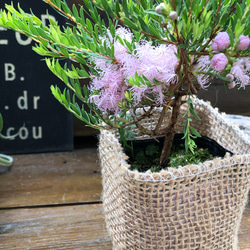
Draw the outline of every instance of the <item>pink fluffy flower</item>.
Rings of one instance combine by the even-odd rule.
[[[211,60],[211,65],[212,69],[217,70],[215,71],[219,71],[223,70],[228,63],[228,60],[224,53],[220,53],[215,55],[214,55],[212,59]]]
[[[137,70],[136,70],[139,75],[143,75],[153,84],[154,79],[160,82],[165,86],[168,87],[171,83],[175,83],[177,81],[178,77],[175,72],[175,67],[178,61],[178,59],[175,54],[176,52],[176,46],[167,45],[163,44],[154,46],[149,42],[143,41],[136,47],[135,54],[138,60],[137,65]],[[151,94],[155,97],[158,104],[163,104],[163,96],[162,89],[161,85],[156,85],[144,91],[144,94]],[[134,96],[137,97],[135,101],[139,104],[140,100],[138,97],[141,97],[141,92],[140,88],[134,87]],[[137,94],[136,92],[140,92]]]
[[[209,75],[203,74],[203,72],[207,72],[210,69],[211,63],[209,56],[208,55],[206,56],[202,56],[198,59],[197,63],[194,67],[193,70],[194,74],[196,77],[198,82],[204,90],[205,89],[211,84],[211,78]]]
[[[123,85],[123,82],[124,78],[121,71],[119,69],[116,65],[114,65],[106,63],[106,68],[104,72],[102,72],[100,77],[94,77],[92,80],[90,87],[89,87],[92,93],[90,96],[90,100],[94,102],[101,111],[105,113],[111,112],[116,114],[119,110],[118,102],[122,102],[122,100],[124,97],[124,93],[126,90],[126,86]]]
[[[242,58],[237,61],[233,63],[233,66],[230,72],[234,77],[232,84],[237,85],[241,88],[245,88],[246,86],[250,84],[250,58],[248,57],[244,58]]]
[[[222,51],[227,48],[230,44],[229,36],[227,32],[219,32],[215,38],[214,39],[213,44],[212,42],[212,47],[213,51]]]
[[[240,40],[240,42],[237,47],[237,50],[244,50],[248,49],[250,42],[250,40],[248,36],[241,35],[239,38]]]
[[[175,54],[176,52],[176,46],[167,45],[163,44],[158,46],[153,46],[150,42],[146,42],[137,46],[136,51],[136,55],[140,62],[138,72],[146,76],[151,82],[155,79],[159,81],[163,82],[168,85],[174,81],[177,77],[175,73],[175,67],[178,61],[178,60]]]
[[[229,83],[228,84],[228,88],[231,89],[235,87],[236,85],[234,81],[234,75],[229,73],[229,74],[226,75],[226,78],[231,82]]]
[[[178,77],[175,72],[175,67],[178,62],[176,55],[177,50],[175,46],[169,45],[154,45],[150,42],[146,41],[141,41],[136,44],[135,50],[131,53],[128,52],[126,46],[123,45],[117,37],[112,38],[109,34],[106,38],[104,36],[102,39],[108,46],[112,40],[113,41],[114,47],[115,62],[110,62],[105,58],[93,58],[92,60],[95,67],[96,75],[93,75],[89,88],[91,93],[90,96],[90,101],[94,102],[103,113],[110,114],[116,114],[121,111],[119,105],[125,97],[124,93],[126,90],[130,90],[132,94],[132,101],[135,106],[145,99],[145,96],[150,97],[158,105],[162,105],[164,102],[164,91],[166,91],[169,85],[178,81]],[[145,76],[152,84],[152,86],[135,86],[130,84],[128,80],[130,77],[134,78],[136,73],[141,76]],[[131,42],[133,34],[129,31],[123,28],[118,28],[116,31],[116,37],[118,34],[120,38]],[[157,79],[157,83],[153,81]]]

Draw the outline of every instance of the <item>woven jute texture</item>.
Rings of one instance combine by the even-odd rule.
[[[224,147],[234,153],[234,155],[205,162],[199,165],[193,165],[176,168],[169,168],[158,173],[141,173],[130,170],[124,153],[116,134],[110,131],[102,130],[100,135],[99,152],[102,170],[103,186],[103,204],[105,212],[106,224],[113,243],[113,249],[124,249],[128,250],[137,249],[179,249],[226,250],[237,249],[237,234],[243,211],[247,201],[247,196],[250,185],[250,140],[236,126],[225,120],[223,115],[207,103],[198,99],[193,99],[193,105],[201,121],[194,119],[192,124],[202,135],[212,138]],[[142,122],[144,126],[154,127],[157,116],[157,112]],[[176,132],[183,132],[184,119],[179,119]],[[186,108],[184,104],[181,113],[185,112]],[[170,115],[166,114],[166,122]]]

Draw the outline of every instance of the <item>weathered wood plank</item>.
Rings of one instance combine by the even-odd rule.
[[[109,250],[111,249],[111,242],[106,230],[105,225],[102,204],[93,204],[91,205],[84,205],[42,208],[22,209],[0,210],[0,249],[6,250],[13,249],[81,249],[88,250],[92,249]],[[241,224],[239,235],[239,244],[240,250],[250,250],[250,208],[247,208],[244,213]]]
[[[58,249],[63,250],[76,249],[111,250],[111,243],[106,231],[103,212],[101,204],[93,204],[91,205],[65,206],[61,207],[40,208],[24,209],[0,210],[0,249],[6,250],[17,249]]]
[[[249,138],[250,141],[250,118],[249,116],[245,116],[237,115],[227,114],[226,117],[228,119],[234,123],[234,124],[239,125],[239,128],[246,134],[248,134]]]
[[[18,155],[14,155],[14,164],[10,170],[4,173],[0,174],[0,207],[4,208],[9,207],[15,207],[41,205],[56,204],[62,204],[84,202],[100,201],[100,196],[102,188],[96,146],[91,145],[88,149],[87,145],[85,148],[77,149],[72,152],[53,153]]]

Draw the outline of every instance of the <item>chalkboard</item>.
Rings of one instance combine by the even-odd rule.
[[[3,134],[8,135],[14,134],[21,128],[20,134],[14,140],[0,140],[0,152],[10,154],[22,153],[43,152],[72,150],[73,146],[73,132],[72,117],[51,94],[50,85],[57,85],[64,88],[63,83],[49,71],[42,57],[36,54],[32,49],[33,42],[28,38],[13,31],[7,30],[0,28],[0,112],[3,116],[4,124]],[[32,12],[43,20],[47,25],[48,19],[47,8],[51,17],[56,19],[60,24],[65,25],[65,21],[63,17],[57,13],[41,0],[34,1],[26,0],[15,1],[14,0],[15,7],[19,1],[22,9],[29,13],[32,8]],[[0,1],[0,8],[4,8],[5,3],[11,3],[11,0]]]

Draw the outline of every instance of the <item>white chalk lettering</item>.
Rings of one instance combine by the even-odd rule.
[[[21,128],[17,130],[13,127],[9,127],[6,131],[6,135],[8,136],[12,136],[13,134],[18,133],[18,136],[13,138],[11,138],[11,140],[15,140],[17,138],[21,138],[19,139],[24,140],[31,139],[30,136],[31,134],[32,139],[38,140],[38,139],[42,139],[42,126],[37,126],[39,127],[32,126],[31,131],[26,127],[21,127]]]
[[[33,139],[41,139],[42,137],[42,128],[40,125],[38,128],[38,134],[37,132],[37,128],[36,127],[32,127],[32,133]]]
[[[11,127],[7,129],[6,134],[9,138],[10,137],[10,140],[14,140],[14,138],[10,136],[13,135],[14,134],[14,130],[16,130],[12,127]]]
[[[51,19],[56,22],[56,18],[54,16],[47,14],[42,14],[41,16],[41,20],[45,26],[49,24],[49,23],[46,22],[50,19]]]
[[[23,39],[20,33],[16,32],[15,31],[15,36],[18,43],[21,45],[25,46],[31,44],[32,40],[31,38],[24,37],[26,38],[24,39]]]
[[[29,109],[28,102],[28,91],[24,90],[22,95],[17,98],[17,107],[21,110],[27,110]],[[33,96],[33,109],[36,110],[38,109],[38,101],[40,100],[40,96]]]
[[[16,78],[15,67],[16,66],[11,63],[5,63],[4,66],[5,77],[5,81],[14,81]]]
[[[8,45],[8,40],[6,39],[0,39],[0,45]],[[7,31],[7,29],[2,27],[0,27],[0,31]]]
[[[22,140],[26,140],[28,137],[29,136],[29,132],[27,128],[26,127],[22,127],[19,131],[19,138]]]
[[[23,92],[23,95],[19,97],[18,97],[17,101],[17,105],[20,110],[28,110],[28,99],[27,92],[25,89]]]
[[[40,96],[34,96],[33,99],[33,107],[34,109],[38,109],[38,101],[40,98]]]

